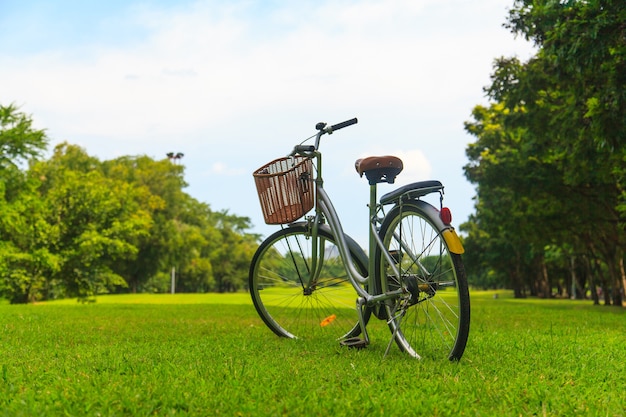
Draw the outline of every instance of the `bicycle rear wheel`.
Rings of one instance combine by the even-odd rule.
[[[317,239],[318,251],[318,259],[313,259],[312,254],[314,239],[305,225],[295,225],[276,232],[267,238],[259,247],[252,260],[249,276],[249,288],[255,308],[266,325],[277,335],[290,338],[308,338],[323,336],[341,339],[358,336],[361,332],[356,307],[356,293],[348,277],[333,236],[326,227],[320,226]],[[367,269],[363,261],[351,251],[356,268],[365,277]],[[366,324],[372,311],[368,309],[364,313]]]
[[[382,292],[392,291],[402,287],[407,290],[406,295],[398,299],[387,301],[385,307],[389,326],[400,349],[415,357],[427,356],[435,358],[446,357],[451,360],[459,360],[464,352],[469,334],[470,306],[468,286],[464,269],[460,255],[451,253],[441,233],[444,227],[435,208],[421,200],[395,206],[387,215],[381,226],[380,234],[386,247],[392,255],[394,264],[399,270],[400,276],[396,275],[380,250],[376,253],[377,269],[380,273]]]

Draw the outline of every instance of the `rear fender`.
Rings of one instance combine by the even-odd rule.
[[[439,212],[433,205],[421,200],[413,200],[409,202],[403,202],[404,205],[409,204],[413,205],[417,207],[426,214],[429,218],[440,231],[450,251],[455,254],[464,254],[464,249],[459,237],[452,226],[444,224],[440,217]]]

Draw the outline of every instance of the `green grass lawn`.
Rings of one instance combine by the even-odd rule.
[[[405,356],[394,346],[388,356],[383,358],[390,335],[382,322],[371,322],[373,343],[365,350],[348,350],[332,340],[293,341],[277,338],[258,318],[247,294],[205,295],[134,295],[99,297],[95,304],[80,304],[73,300],[22,306],[0,305],[0,416],[66,415],[83,416],[135,415],[239,415],[400,416],[467,415],[496,416],[563,415],[626,416],[626,310],[594,306],[588,301],[550,300],[516,300],[503,293],[495,300],[492,293],[472,293],[472,326],[467,351],[460,363],[451,363],[443,359],[417,361]]]

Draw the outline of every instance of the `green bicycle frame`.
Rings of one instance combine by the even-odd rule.
[[[400,274],[392,260],[391,256],[384,246],[379,236],[377,227],[379,223],[378,214],[380,207],[377,203],[377,185],[370,185],[369,220],[370,224],[369,233],[369,256],[362,254],[368,258],[368,277],[362,276],[355,267],[350,251],[364,252],[353,240],[348,241],[338,216],[330,198],[323,188],[322,166],[321,153],[317,151],[312,151],[305,156],[316,158],[317,176],[311,180],[315,182],[315,215],[309,219],[309,223],[313,240],[312,255],[311,282],[313,282],[319,272],[324,254],[324,248],[319,248],[317,239],[319,225],[327,221],[335,240],[342,260],[351,283],[357,293],[361,299],[359,303],[371,306],[388,299],[396,298],[405,292],[401,289],[383,294],[372,294],[366,291],[361,285],[367,284],[370,289],[378,287],[377,281],[379,277],[375,267],[375,260],[373,256],[378,245],[383,254],[387,258],[395,273],[399,276]]]

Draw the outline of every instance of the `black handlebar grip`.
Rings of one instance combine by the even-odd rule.
[[[331,127],[331,131],[335,131],[349,126],[357,123],[358,122],[357,118],[353,118],[353,119],[348,120],[337,124],[332,126]]]

